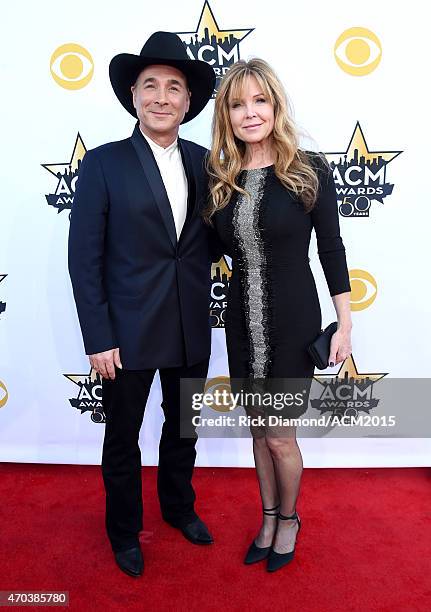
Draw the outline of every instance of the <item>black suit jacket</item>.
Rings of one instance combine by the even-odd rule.
[[[215,260],[219,256],[210,250],[214,234],[203,222],[200,213],[207,197],[207,179],[204,167],[205,148],[184,139],[178,139],[189,188],[186,220],[178,241],[169,201],[155,158],[137,123],[131,138],[103,145],[87,152],[82,162],[71,214],[68,250],[69,270],[86,352],[90,355],[119,346],[123,369],[143,369],[191,365],[208,357],[210,353],[211,333],[209,317],[211,252]]]

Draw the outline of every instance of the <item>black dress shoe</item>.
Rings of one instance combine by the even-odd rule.
[[[272,549],[272,545],[265,547],[258,547],[254,540],[249,548],[245,558],[244,563],[248,565],[259,562],[268,558],[269,554]],[[268,516],[273,516],[278,517],[278,512],[279,504],[272,508],[267,509],[263,507],[263,513]]]
[[[131,576],[136,577],[142,575],[144,562],[141,550],[139,546],[122,551],[114,552],[115,559],[118,565],[122,571]]]
[[[276,571],[280,569],[286,565],[294,559],[295,545],[293,550],[287,553],[277,553],[272,547],[268,556],[267,569],[268,572],[272,572]],[[294,515],[286,516],[279,513],[278,518],[282,520],[296,520],[298,526],[297,533],[297,537],[301,526],[301,522],[299,516],[296,511],[292,514]],[[296,546],[296,539],[295,544]]]
[[[213,538],[209,532],[207,527],[200,518],[197,518],[193,521],[186,525],[179,528],[183,534],[186,539],[195,544],[209,544],[213,543]]]

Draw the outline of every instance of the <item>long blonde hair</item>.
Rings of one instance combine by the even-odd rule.
[[[319,182],[308,153],[299,149],[297,128],[294,123],[283,86],[270,65],[262,59],[255,58],[247,62],[242,59],[234,64],[223,78],[215,100],[215,108],[212,125],[212,146],[206,164],[210,179],[210,192],[209,203],[203,214],[205,221],[212,226],[211,218],[215,212],[225,207],[235,192],[247,194],[236,182],[243,165],[246,151],[246,144],[235,136],[232,129],[229,113],[229,106],[232,99],[240,96],[247,77],[254,76],[266,97],[270,100],[274,109],[274,126],[272,134],[275,162],[275,173],[284,186],[300,198],[306,212],[312,209],[316,201]],[[317,153],[312,155],[321,156]]]

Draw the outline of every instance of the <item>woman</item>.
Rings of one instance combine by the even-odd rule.
[[[233,259],[225,327],[230,377],[244,380],[307,379],[310,385],[315,367],[306,349],[321,330],[321,310],[314,280],[309,264],[308,252],[311,230],[315,229],[320,260],[337,314],[338,328],[331,340],[330,364],[334,365],[346,359],[351,351],[350,287],[343,242],[340,236],[335,187],[331,171],[324,156],[299,149],[297,132],[291,117],[283,87],[270,66],[262,60],[254,59],[248,62],[240,61],[233,65],[222,81],[216,98],[211,151],[208,161],[210,180],[210,203],[205,213],[205,220],[214,226],[227,254]],[[247,564],[267,559],[267,571],[275,571],[292,560],[300,522],[296,507],[303,465],[293,426],[281,433],[279,428],[266,425],[252,425],[253,449],[263,508],[263,525],[244,558]],[[259,415],[259,409],[245,408],[250,416]],[[303,405],[298,413],[291,412],[290,417],[304,413]]]

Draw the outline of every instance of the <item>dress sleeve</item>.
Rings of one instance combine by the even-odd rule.
[[[318,254],[331,296],[351,291],[344,245],[340,233],[336,190],[331,168],[320,158],[313,162],[319,178],[319,190],[315,207],[311,210],[312,224],[316,233]]]

